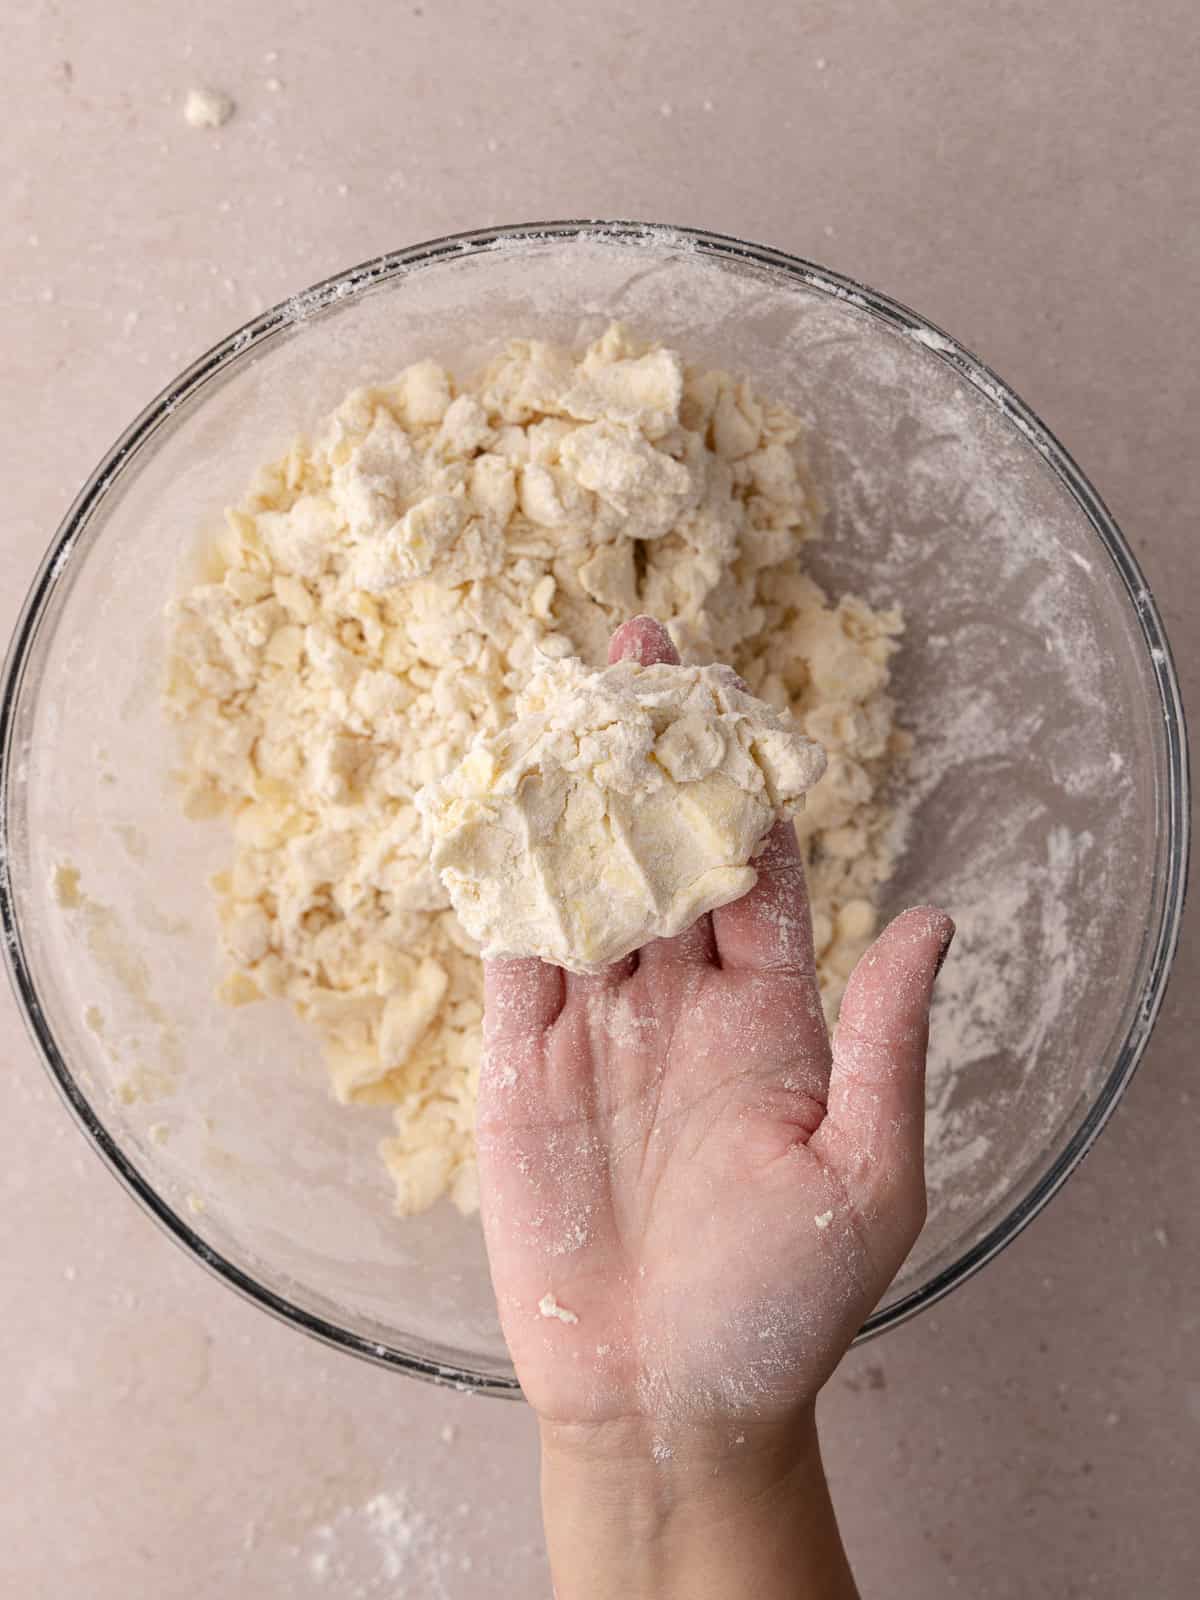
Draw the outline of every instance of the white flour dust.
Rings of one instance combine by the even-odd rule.
[[[955,1251],[1055,1148],[1079,1098],[1089,1098],[1120,1020],[1121,984],[1133,946],[1121,907],[1144,894],[1127,841],[1137,827],[1137,750],[1102,592],[1106,564],[1082,518],[1029,449],[1041,449],[996,389],[988,393],[1000,416],[944,364],[955,343],[925,329],[892,341],[850,331],[845,313],[823,308],[797,329],[792,356],[820,404],[806,420],[817,441],[813,475],[829,509],[825,547],[834,559],[825,581],[902,601],[908,626],[895,684],[899,721],[913,736],[913,752],[897,786],[894,849],[898,864],[887,910],[929,899],[953,914],[959,931],[937,986],[929,1066],[927,1144],[931,1221],[906,1274],[917,1278],[932,1255]]]
[[[347,1508],[312,1531],[304,1553],[309,1578],[337,1593],[339,1600],[372,1600],[376,1596],[422,1600],[447,1600],[458,1592],[457,1581],[473,1567],[472,1557],[458,1548],[454,1525],[442,1526],[414,1506],[404,1490],[380,1491],[358,1508]],[[469,1507],[463,1502],[461,1520],[465,1521]]]

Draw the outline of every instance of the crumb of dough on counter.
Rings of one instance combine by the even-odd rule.
[[[198,87],[190,89],[184,102],[183,113],[185,121],[191,126],[197,128],[216,129],[228,122],[235,112],[236,106],[234,100],[223,91],[205,87]]]

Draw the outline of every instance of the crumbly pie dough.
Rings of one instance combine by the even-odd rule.
[[[743,896],[757,881],[752,859],[779,814],[795,815],[824,769],[824,754],[793,720],[743,691],[728,666],[641,665],[627,660],[594,673],[570,658],[541,667],[515,702],[516,719],[497,732],[477,734],[465,758],[448,776],[417,794],[432,863],[464,928],[477,940],[485,957],[536,957],[581,974],[594,973],[659,938],[673,938],[707,912]]]
[[[473,1124],[482,1017],[480,960],[429,860],[415,796],[459,764],[476,733],[499,734],[535,668],[574,656],[599,669],[613,628],[639,611],[667,622],[685,664],[730,663],[751,689],[827,750],[828,768],[795,823],[809,869],[821,990],[831,1011],[875,924],[873,891],[889,869],[888,814],[880,795],[890,759],[903,750],[886,684],[902,618],[848,595],[834,602],[801,570],[801,545],[817,531],[819,509],[805,473],[800,422],[731,375],[688,368],[680,356],[613,326],[582,354],[534,340],[515,340],[480,374],[462,383],[432,360],[349,396],[318,434],[261,471],[207,554],[206,577],[173,603],[167,704],[183,730],[185,802],[190,815],[228,818],[233,862],[214,882],[230,970],[221,991],[231,1004],[285,996],[320,1035],[338,1100],[394,1106],[395,1134],[383,1147],[402,1214],[422,1210],[447,1191],[464,1211],[476,1206]]]

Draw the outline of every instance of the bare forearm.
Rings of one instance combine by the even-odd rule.
[[[543,1424],[543,1503],[556,1600],[677,1600],[859,1600],[841,1542],[822,1467],[814,1420],[809,1416],[786,1432],[756,1437],[752,1428],[728,1427],[723,1438],[713,1429],[653,1429],[643,1422],[605,1425],[605,1432]]]

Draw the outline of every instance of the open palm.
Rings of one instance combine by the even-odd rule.
[[[790,823],[780,823],[758,859],[759,882],[744,898],[590,979],[535,961],[491,962],[487,970],[486,1049],[477,1121],[483,1211],[492,1272],[507,1340],[527,1397],[542,1417],[556,1422],[784,1420],[811,1401],[903,1260],[923,1220],[923,1074],[931,985],[954,928],[944,913],[921,907],[896,919],[862,960],[849,985],[831,1050],[819,998],[803,872]],[[611,655],[676,660],[664,630],[642,618],[616,634]]]

